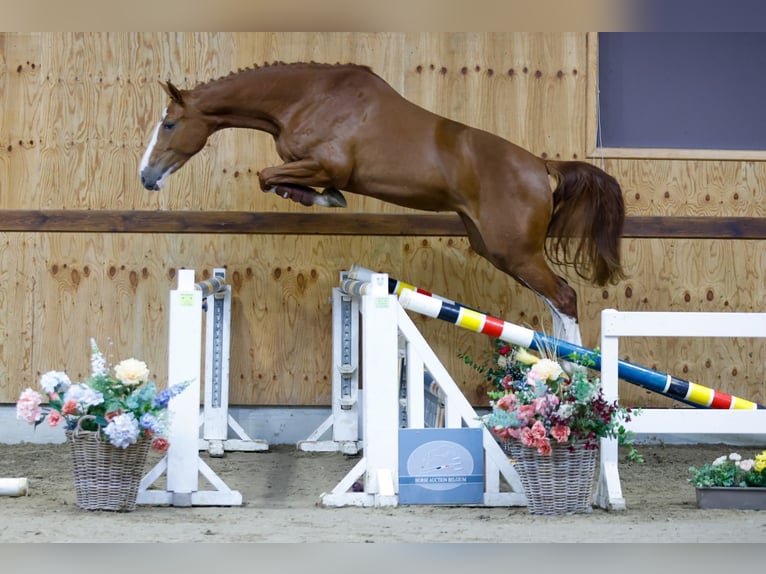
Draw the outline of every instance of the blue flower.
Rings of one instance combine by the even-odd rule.
[[[189,386],[190,382],[186,381],[167,388],[159,392],[153,400],[153,407],[162,408],[167,407],[170,399],[179,394],[187,387]]]
[[[153,432],[159,434],[163,434],[165,430],[165,425],[163,421],[157,416],[151,413],[146,413],[141,416],[139,422],[140,426]]]

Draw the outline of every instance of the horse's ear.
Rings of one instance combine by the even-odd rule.
[[[182,95],[180,90],[173,85],[169,80],[167,83],[160,82],[160,84],[171,100],[179,105],[183,106],[184,104]]]

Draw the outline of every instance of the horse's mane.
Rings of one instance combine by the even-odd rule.
[[[327,63],[322,63],[313,61],[307,62],[292,62],[275,61],[271,62],[265,62],[261,65],[257,64],[229,72],[229,74],[205,81],[197,84],[194,89],[203,88],[208,85],[229,79],[233,79],[238,77],[243,74],[252,73],[261,69],[268,68],[301,68],[308,67],[315,68],[319,67],[334,68],[344,68],[364,70],[368,72],[373,73],[372,69],[368,66],[351,63],[344,63],[336,62],[335,64]]]

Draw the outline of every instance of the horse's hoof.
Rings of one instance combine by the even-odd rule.
[[[313,204],[328,207],[340,207],[344,208],[348,205],[345,199],[341,192],[334,188],[326,188],[322,193],[317,195]]]

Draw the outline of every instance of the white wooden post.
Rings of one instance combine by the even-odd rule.
[[[200,291],[195,289],[194,270],[180,269],[178,273],[178,289],[171,293],[169,313],[170,317],[168,355],[168,386],[188,381],[192,382],[185,391],[172,399],[169,441],[167,476],[167,490],[173,493],[173,505],[191,506],[191,493],[198,491],[198,424],[200,400],[200,379],[202,318],[201,309],[202,299]]]
[[[398,304],[396,296],[388,294],[388,276],[384,274],[373,274],[369,296],[362,297],[361,311],[363,320],[362,347],[362,364],[365,371],[365,404],[375,406],[366,410],[363,422],[364,449],[367,462],[365,490],[376,497],[376,506],[396,504],[396,494],[398,490],[398,448],[399,394],[397,310]]]

